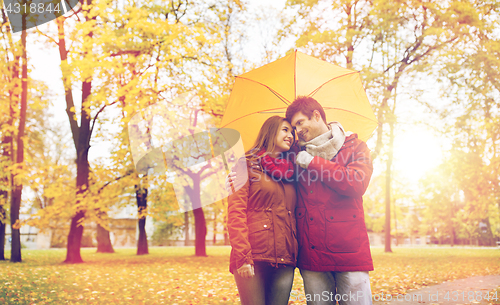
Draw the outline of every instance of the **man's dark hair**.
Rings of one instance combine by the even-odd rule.
[[[287,107],[286,114],[286,118],[290,123],[292,118],[296,113],[301,112],[311,120],[314,110],[317,110],[320,114],[323,121],[327,124],[326,120],[326,116],[325,112],[323,108],[314,98],[306,96],[299,96]]]

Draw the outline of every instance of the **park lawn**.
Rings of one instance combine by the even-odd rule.
[[[238,304],[237,290],[232,276],[228,270],[229,247],[207,247],[208,257],[193,257],[194,247],[163,247],[150,249],[150,255],[136,256],[135,249],[117,249],[115,254],[97,254],[94,249],[82,249],[83,264],[63,264],[66,249],[36,250],[23,250],[23,262],[14,264],[7,261],[0,262],[0,304],[193,304]],[[478,275],[500,274],[500,249],[430,248],[394,248],[392,253],[384,253],[382,248],[372,248],[375,270],[370,273],[373,294],[390,293],[395,295],[413,289],[446,281]],[[305,304],[302,280],[297,269],[290,301],[294,304]]]

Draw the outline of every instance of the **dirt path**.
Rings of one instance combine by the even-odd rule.
[[[373,295],[374,304],[389,304],[394,305],[398,304],[411,305],[419,305],[426,304],[431,305],[438,304],[442,305],[469,304],[500,304],[500,293],[496,294],[497,301],[491,299],[494,295],[490,293],[490,300],[484,300],[488,293],[500,286],[500,275],[490,275],[488,276],[479,276],[447,282],[440,284],[416,290],[410,291],[405,295],[392,296],[392,301],[385,300],[383,301],[376,301],[381,299],[382,295]]]

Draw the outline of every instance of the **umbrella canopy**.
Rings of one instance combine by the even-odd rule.
[[[310,96],[319,102],[325,110],[327,122],[334,121],[340,122],[346,131],[357,133],[359,138],[365,141],[370,137],[378,124],[362,85],[358,71],[343,68],[296,51],[287,56],[237,77],[224,115],[221,124],[221,128],[232,128],[240,132],[246,150],[250,148],[253,144],[262,125],[267,118],[274,115],[285,116],[286,108],[299,96]]]

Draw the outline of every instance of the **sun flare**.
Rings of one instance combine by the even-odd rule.
[[[411,183],[416,183],[424,176],[426,172],[439,165],[442,159],[442,151],[440,139],[429,130],[421,127],[414,127],[403,132],[396,137],[394,145],[394,170],[400,174],[402,178]]]

